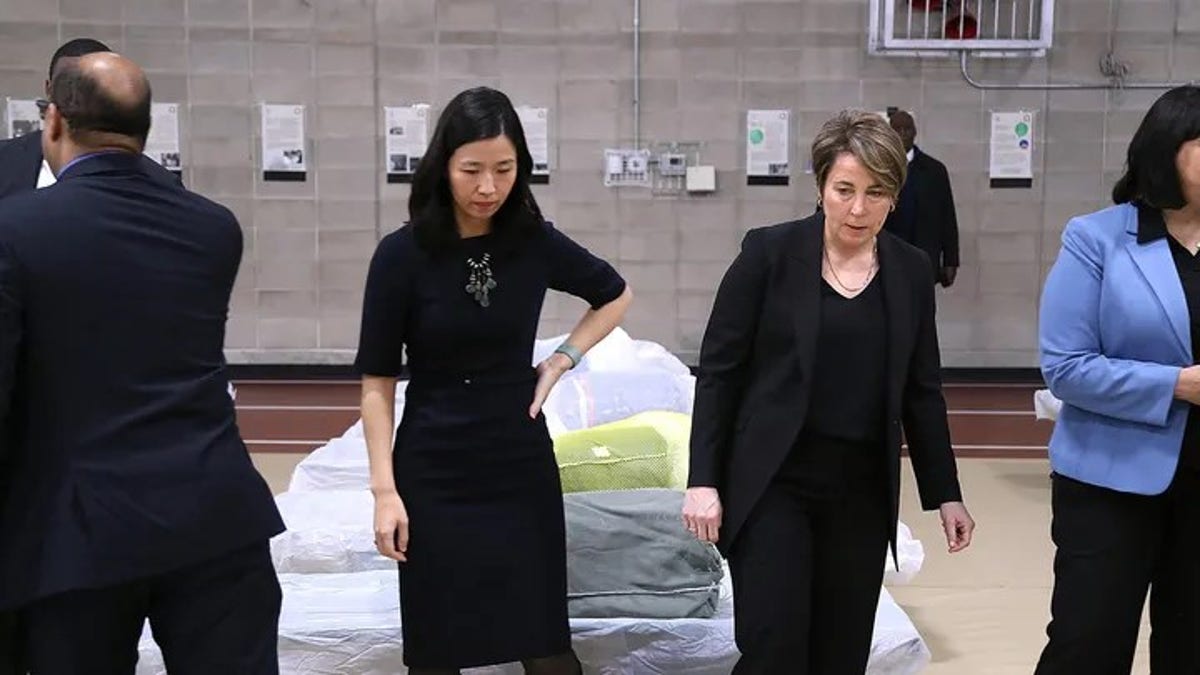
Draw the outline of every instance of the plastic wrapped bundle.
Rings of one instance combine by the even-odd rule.
[[[690,415],[669,412],[647,412],[616,422],[562,434],[554,439],[554,449],[564,492],[576,492],[649,488],[670,488],[681,490],[685,488],[688,468],[688,441],[690,430]]]
[[[306,492],[328,490],[366,490],[369,483],[369,465],[361,418],[338,438],[332,439],[325,445],[313,451],[300,462],[294,471],[288,488],[289,492]],[[395,419],[398,423],[403,413],[408,381],[397,382],[395,398]]]
[[[684,528],[680,518],[683,496],[679,491],[650,489],[569,494],[564,497],[566,519],[569,616],[576,617],[707,618],[716,612],[723,573],[721,556],[712,545],[700,542]]]
[[[609,616],[675,618],[711,616],[715,610],[722,573],[720,556],[712,546],[699,542],[684,529],[679,517],[683,494],[668,489],[570,494],[564,497],[570,616],[605,617]],[[319,574],[395,570],[395,563],[378,554],[373,545],[372,525],[373,499],[368,491],[285,493],[276,500],[289,530],[271,540],[272,559],[278,573]]]
[[[633,339],[622,328],[617,328],[591,349],[572,372],[653,372],[677,375],[687,375],[691,372],[686,365],[661,345],[653,342]],[[569,336],[560,335],[545,339],[537,340],[535,344],[532,363],[537,364],[549,356]]]
[[[650,371],[644,372],[620,372],[587,371],[579,373],[570,372],[562,378],[552,391],[543,408],[551,435],[556,437],[565,432],[580,430],[625,419],[637,414],[650,411],[662,411],[690,414],[693,407],[695,380],[693,376]]]
[[[286,492],[276,497],[276,503],[288,529],[271,540],[271,550],[274,566],[279,573],[323,574],[395,569],[395,563],[379,554],[374,545],[372,525],[374,502],[372,494],[365,489],[350,491]]]
[[[395,569],[348,574],[279,575],[284,597],[279,627],[280,672],[289,675],[402,675],[408,672],[403,664],[397,575]],[[576,618],[571,620],[573,646],[589,675],[645,675],[650,674],[729,675],[738,657],[733,633],[731,584],[727,575],[722,582],[718,612],[711,618],[658,619],[602,618]],[[883,588],[880,596],[866,675],[914,675],[929,665],[930,652],[906,614]],[[166,675],[162,657],[148,629],[140,642],[137,675]],[[521,675],[520,664],[505,665],[463,670],[464,675]]]

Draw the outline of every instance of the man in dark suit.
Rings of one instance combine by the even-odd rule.
[[[0,140],[0,198],[51,185],[56,179],[43,158],[41,142],[42,131],[7,140]],[[111,51],[104,43],[90,38],[76,38],[65,43],[58,48],[52,57],[45,86],[45,97],[49,97],[50,82],[60,67],[74,62],[79,58],[88,54]],[[161,175],[167,177],[175,175],[162,168]],[[158,166],[153,160],[146,158],[147,165]]]
[[[0,140],[0,198],[22,193],[51,185],[55,182],[54,175],[42,157],[41,131],[8,140]],[[0,675],[23,675],[26,670],[19,664],[14,613],[0,612]],[[44,89],[48,97],[50,82],[59,66],[73,61],[79,57],[90,53],[111,51],[102,42],[87,38],[78,38],[69,41],[60,46],[51,59],[48,78],[45,82]],[[9,469],[4,463],[4,457],[0,453],[0,503],[5,495]],[[0,435],[5,432],[0,427]]]
[[[916,133],[915,121],[909,112],[897,111],[889,117],[890,126],[900,135],[908,155],[908,176],[897,201],[895,209],[884,224],[885,229],[926,252],[932,264],[933,281],[949,288],[955,281],[959,262],[959,245],[958,228],[952,190],[947,170],[943,163],[925,153],[914,144]]]
[[[113,53],[94,53],[58,68],[50,87],[42,150],[59,183],[0,201],[0,424],[7,429],[0,452],[9,454],[13,478],[0,510],[0,611],[21,608],[28,669],[40,675],[87,673],[133,674],[143,622],[148,617],[170,673],[278,673],[277,624],[281,597],[267,542],[284,528],[265,482],[254,468],[237,429],[222,350],[228,303],[242,253],[242,232],[231,212],[152,173],[141,155],[150,122],[150,85],[137,65]]]

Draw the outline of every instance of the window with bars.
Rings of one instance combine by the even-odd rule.
[[[963,51],[1029,54],[1033,52],[1042,53],[1051,46],[1053,31],[1054,0],[870,0],[870,52],[878,54],[917,55]]]

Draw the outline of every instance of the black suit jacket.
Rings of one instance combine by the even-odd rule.
[[[11,455],[14,477],[0,510],[0,610],[73,589],[110,586],[195,563],[267,539],[284,528],[267,485],[253,467],[236,425],[223,352],[228,303],[242,253],[242,230],[229,210],[161,178],[142,157],[121,153],[93,157],[66,169],[55,186],[0,200],[0,413],[8,430],[3,451]]]
[[[41,131],[0,142],[0,198],[36,189],[37,180],[41,169],[43,158],[41,144]]]
[[[720,285],[701,348],[691,437],[689,486],[718,487],[725,512],[718,545],[725,554],[735,545],[738,533],[789,452],[805,423],[818,336],[823,233],[822,213],[800,220],[750,231]],[[940,359],[936,332],[934,289],[927,279],[928,260],[922,252],[883,231],[877,241],[887,317],[887,458],[892,521],[898,517],[901,434],[906,435],[924,509],[961,499],[940,379]]]
[[[43,159],[41,144],[42,132],[39,131],[16,138],[0,141],[0,199],[36,189],[38,178],[41,170]],[[181,176],[168,170],[144,155],[142,161],[148,174],[154,176],[159,180],[182,185]]]
[[[941,267],[959,267],[959,234],[953,195],[947,169],[943,163],[914,147],[914,159],[909,163],[908,176],[902,190],[897,210],[890,214],[884,227],[925,252],[930,261],[935,282],[941,282]]]

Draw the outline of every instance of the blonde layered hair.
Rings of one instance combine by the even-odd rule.
[[[840,112],[824,123],[814,139],[811,148],[811,157],[818,190],[823,191],[829,172],[839,156],[844,153],[850,153],[876,178],[892,199],[897,197],[906,179],[907,165],[907,156],[901,139],[884,118],[875,113],[849,109]]]

